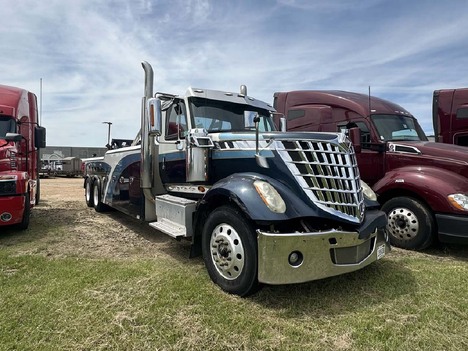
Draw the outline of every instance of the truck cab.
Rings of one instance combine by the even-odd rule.
[[[459,89],[446,89],[433,91],[433,124],[436,141],[449,144],[453,144],[463,146],[468,146],[468,88],[463,88]]]
[[[380,210],[373,191],[361,181],[352,144],[343,133],[284,133],[276,131],[272,117],[275,111],[272,106],[248,95],[243,85],[238,93],[190,87],[184,95],[153,93],[153,71],[148,62],[142,62],[145,73],[145,94],[142,100],[141,128],[131,146],[107,151],[103,158],[86,163],[84,183],[86,204],[99,212],[111,207],[146,222],[152,227],[178,240],[191,240],[191,256],[202,255],[211,279],[225,291],[242,296],[253,293],[262,284],[288,284],[310,281],[358,270],[383,257],[389,249],[385,214]]]
[[[352,138],[355,146],[357,161],[362,179],[370,185],[379,196],[379,201],[388,217],[388,230],[393,245],[409,249],[422,249],[428,247],[437,237],[441,242],[458,243],[468,243],[468,157],[467,148],[429,142],[416,118],[400,106],[389,101],[363,94],[341,91],[293,91],[274,93],[274,107],[286,117],[288,131],[311,131],[332,132],[341,131],[357,136]],[[357,129],[357,134],[351,132]]]
[[[45,128],[38,126],[37,105],[37,100],[34,94],[23,89],[4,85],[0,85],[0,226],[16,225],[22,229],[28,228],[30,211],[40,200],[40,186],[39,173],[40,167],[39,148],[45,147]]]

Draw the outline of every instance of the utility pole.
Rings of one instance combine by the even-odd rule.
[[[110,142],[111,128],[112,122],[101,122],[104,124],[108,124],[108,139],[106,147],[109,149],[111,148]]]

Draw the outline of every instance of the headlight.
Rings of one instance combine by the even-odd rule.
[[[284,201],[280,195],[274,187],[268,183],[264,181],[257,180],[253,183],[258,193],[265,204],[272,212],[279,213],[284,213],[286,210],[286,205]]]
[[[368,199],[373,201],[377,201],[377,196],[376,194],[371,188],[368,184],[361,180],[360,181],[364,196]]]
[[[448,196],[448,198],[449,202],[457,209],[465,211],[468,211],[468,195],[462,194],[452,194]]]

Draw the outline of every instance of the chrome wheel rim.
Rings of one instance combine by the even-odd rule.
[[[85,197],[87,202],[89,202],[91,199],[91,186],[89,182],[90,181],[86,182],[86,190]]]
[[[405,241],[413,239],[418,235],[419,229],[419,222],[417,216],[410,210],[406,208],[394,208],[388,215],[388,223],[387,227],[390,235],[400,240],[405,240]]]
[[[211,257],[213,264],[220,275],[227,280],[232,280],[237,278],[242,272],[245,262],[244,248],[240,237],[236,230],[231,226],[225,223],[222,223],[215,227],[212,233],[210,241]]]
[[[94,205],[97,205],[99,202],[99,196],[98,198],[99,194],[99,188],[97,184],[94,185],[93,197],[94,201]]]

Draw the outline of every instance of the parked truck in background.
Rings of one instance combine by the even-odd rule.
[[[459,89],[446,89],[433,91],[433,123],[435,140],[439,142],[464,146],[468,146],[468,88],[463,88]]]
[[[4,85],[0,85],[0,226],[15,225],[23,229],[28,228],[31,208],[39,202],[40,194],[40,188],[39,171],[40,167],[39,148],[45,147],[45,128],[38,125],[37,100],[34,94],[23,89]]]
[[[262,284],[284,284],[304,282],[358,270],[379,259],[389,250],[385,214],[379,210],[373,191],[361,182],[351,142],[341,133],[276,133],[271,115],[274,111],[272,107],[247,95],[246,86],[238,93],[189,88],[185,96],[157,93],[153,97],[153,70],[148,63],[142,62],[145,73],[145,94],[142,101],[141,129],[131,146],[107,151],[103,159],[86,162],[84,182],[86,203],[100,212],[110,207],[148,222],[150,226],[175,238],[191,240],[191,257],[202,254],[211,279],[227,292],[244,296],[253,292]]]
[[[77,157],[65,157],[55,162],[55,167],[54,169],[55,175],[62,176],[70,177],[81,176],[82,174],[82,160]]]
[[[361,178],[370,185],[379,196],[378,199],[388,217],[388,227],[391,243],[396,246],[408,249],[422,249],[428,247],[437,237],[441,242],[454,243],[468,243],[468,153],[466,147],[445,145],[440,143],[429,142],[415,117],[399,105],[373,96],[343,91],[293,91],[274,93],[274,108],[286,117],[287,130],[291,132],[307,131],[324,132],[347,131],[354,143]]]

